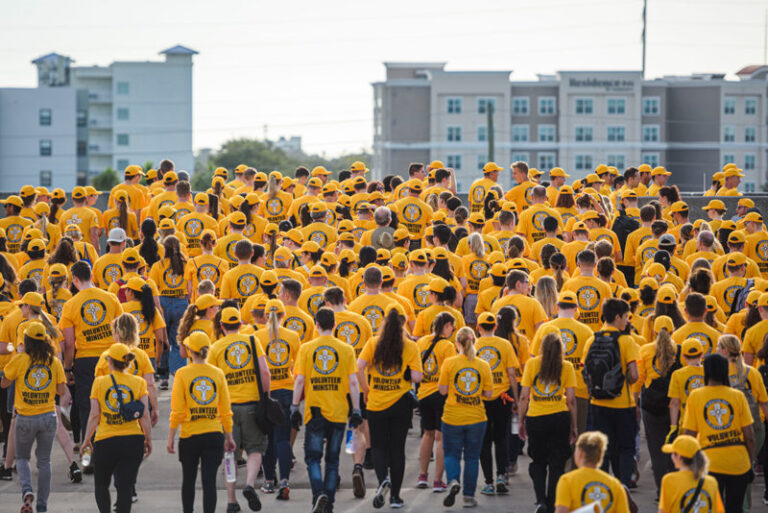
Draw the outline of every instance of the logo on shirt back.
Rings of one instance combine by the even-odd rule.
[[[376,331],[378,330],[381,324],[384,317],[384,312],[382,308],[378,306],[374,305],[369,305],[363,309],[362,314],[371,324],[373,330]]]
[[[238,240],[233,240],[228,243],[225,249],[225,252],[229,260],[233,262],[237,262],[238,260],[236,256],[235,255],[234,250],[237,243],[238,241],[242,239],[236,239]]]
[[[489,264],[482,260],[477,260],[472,262],[469,268],[469,272],[471,277],[475,280],[479,281],[486,277],[489,268]]]
[[[259,285],[259,281],[255,274],[247,273],[242,275],[237,279],[236,286],[238,292],[242,297],[246,297],[251,295],[255,293]]]
[[[206,376],[198,376],[191,381],[189,389],[189,393],[194,402],[202,406],[207,405],[214,401],[216,399],[217,391],[215,382],[210,378]]]
[[[539,380],[538,374],[533,381],[533,388],[537,395],[541,397],[552,397],[556,395],[560,390],[560,385],[559,381],[556,383],[544,383]]]
[[[602,505],[604,511],[610,509],[614,501],[613,494],[610,488],[604,483],[598,481],[588,482],[582,490],[581,497],[581,501],[582,505],[598,502]]]
[[[309,298],[308,303],[308,309],[311,315],[314,317],[319,309],[324,305],[324,297],[322,293],[317,293],[319,294],[314,294]]]
[[[334,336],[344,341],[351,346],[356,347],[360,339],[361,335],[360,329],[354,322],[348,321],[343,321],[336,326]]]
[[[277,367],[285,365],[288,362],[290,354],[290,348],[286,341],[280,339],[276,339],[269,343],[265,351],[267,360],[273,367]]]
[[[690,513],[712,513],[714,510],[711,497],[704,489],[701,489],[695,503],[690,508]],[[694,487],[685,492],[680,500],[680,511],[684,511],[690,502],[696,488]]]
[[[83,303],[80,310],[81,316],[85,323],[91,326],[98,326],[103,322],[106,316],[106,308],[103,302],[97,299],[90,299]]]
[[[6,234],[7,238],[10,243],[19,243],[21,239],[23,232],[23,226],[16,224],[10,224],[6,230]]]
[[[477,356],[488,363],[492,371],[498,367],[501,357],[499,350],[492,346],[485,346],[480,348],[477,352]]]
[[[175,274],[172,267],[168,267],[163,274],[163,280],[167,287],[172,289],[180,287],[183,281],[183,276]]]
[[[566,329],[560,329],[560,334],[564,349],[564,355],[569,356],[573,354],[577,347],[577,340],[575,335],[573,331]]]
[[[480,389],[480,374],[476,369],[469,367],[463,368],[456,373],[454,380],[454,387],[459,394],[466,396],[474,395]]]
[[[388,369],[383,368],[380,362],[375,364],[375,368],[378,373],[382,376],[386,377],[390,377],[395,376],[400,373],[402,367],[402,363],[392,368]]]
[[[712,429],[719,430],[724,430],[729,428],[733,422],[734,416],[733,408],[730,403],[722,399],[713,399],[704,404],[704,417],[705,421]]]
[[[322,247],[326,245],[328,241],[326,234],[320,230],[312,231],[309,236],[309,240],[313,241],[318,244],[318,246]]]
[[[249,348],[243,341],[236,341],[227,346],[224,354],[227,365],[232,369],[242,369],[250,363],[251,359],[251,353]]]
[[[686,381],[684,385],[685,392],[687,397],[694,390],[700,388],[704,386],[704,379],[703,375],[691,375]]]
[[[298,333],[301,339],[303,339],[305,332],[307,328],[306,324],[302,318],[296,316],[292,316],[285,319],[285,320],[282,326]]]
[[[28,273],[27,277],[28,279],[32,279],[36,284],[39,290],[42,281],[43,275],[43,269],[33,269]]]
[[[420,308],[426,308],[429,306],[428,289],[426,282],[415,286],[413,292],[414,301],[416,305]]]
[[[763,261],[768,261],[768,240],[762,240],[757,243],[756,248],[756,253],[759,258]]]
[[[281,214],[283,210],[283,204],[279,197],[274,198],[270,199],[266,202],[266,209],[268,214],[275,216]]]
[[[600,299],[600,294],[593,286],[586,286],[578,289],[577,294],[577,299],[579,307],[583,310],[592,310],[596,308]]]
[[[199,220],[194,218],[187,221],[184,226],[184,231],[188,237],[196,238],[200,236],[200,235],[203,230],[203,223]]]
[[[102,276],[105,283],[110,284],[122,277],[123,273],[122,266],[118,264],[109,264],[103,269]]]
[[[114,413],[118,413],[121,402],[119,398],[118,389],[122,395],[122,404],[134,401],[133,391],[127,386],[119,383],[117,388],[113,385],[108,388],[105,394],[104,402],[108,410]]]
[[[437,362],[433,351],[423,364],[424,375],[428,377],[432,377],[436,375],[438,368]],[[426,350],[420,353],[422,360],[426,351]]]
[[[411,204],[406,205],[402,212],[403,217],[406,222],[415,223],[419,221],[422,216],[422,211],[418,204],[411,203]]]
[[[543,223],[546,218],[550,216],[547,212],[541,211],[534,214],[532,218],[532,223],[535,229],[541,232],[545,231],[544,228]]]
[[[703,333],[697,332],[695,333],[688,334],[688,338],[694,338],[698,340],[701,344],[704,352],[704,357],[710,354],[713,348],[713,343],[709,336]]]
[[[39,391],[48,387],[52,380],[52,376],[51,371],[48,366],[37,364],[29,367],[24,377],[24,382],[27,388],[32,391]]]
[[[339,357],[337,351],[332,347],[323,345],[318,347],[313,354],[312,360],[314,369],[320,374],[327,375],[335,371],[339,363]]]
[[[484,186],[478,185],[473,191],[472,195],[472,199],[474,203],[483,203],[485,197],[486,191]]]
[[[198,268],[197,275],[198,280],[201,281],[205,279],[212,281],[213,283],[217,283],[220,277],[220,273],[218,268],[212,264],[203,264]]]
[[[142,336],[146,334],[149,328],[148,324],[145,319],[143,315],[141,309],[136,311],[130,312],[136,319],[139,326],[139,335]]]

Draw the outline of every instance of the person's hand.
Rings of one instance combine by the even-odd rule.
[[[571,426],[570,432],[569,439],[571,445],[575,444],[578,438],[578,431],[576,426]]]
[[[525,422],[521,420],[519,423],[518,430],[518,436],[522,441],[526,441],[527,437],[526,428]]]
[[[93,450],[92,441],[89,439],[84,441],[81,445],[81,449],[80,450],[81,454],[85,452],[86,450],[90,450],[92,454]]]
[[[363,420],[360,409],[354,409],[350,417],[349,421],[349,425],[350,429],[355,429],[362,424]]]
[[[672,425],[674,426],[671,426],[669,431],[665,438],[665,444],[670,444],[675,440],[678,435],[678,426],[676,425]]]
[[[174,444],[174,440],[172,436],[169,436],[166,449],[169,454],[175,454]]]
[[[75,383],[74,374],[72,370],[65,372],[65,375],[67,382],[68,385],[74,385]]]
[[[156,409],[152,409],[150,414],[151,424],[153,427],[158,423],[159,419],[159,411]]]
[[[152,451],[152,442],[150,438],[145,438],[144,445],[144,457],[147,458],[149,457]]]
[[[236,444],[231,433],[226,433],[225,436],[225,445],[224,443],[225,452],[230,452],[234,453],[236,449]]]
[[[291,405],[290,410],[290,420],[292,428],[299,432],[302,424],[302,416],[299,410],[299,405]]]

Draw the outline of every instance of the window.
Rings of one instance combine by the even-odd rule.
[[[728,164],[733,163],[735,163],[735,155],[731,154],[723,154],[723,167]]]
[[[623,169],[625,166],[625,154],[607,154],[606,165],[615,167],[618,169]]]
[[[492,106],[494,113],[495,111],[496,102],[495,98],[478,98],[477,108],[478,114],[487,114],[487,106],[490,105]]]
[[[529,153],[525,152],[516,152],[511,154],[511,162],[516,162],[520,161],[524,162],[528,162],[530,158]]]
[[[87,156],[87,145],[88,145],[87,141],[77,141],[77,155],[81,157],[83,156]]]
[[[756,127],[745,127],[745,142],[755,142],[756,140]]]
[[[590,98],[576,98],[575,103],[575,114],[592,114],[594,109],[594,99]]]
[[[575,170],[592,170],[593,166],[592,161],[593,163],[592,154],[575,154]]]
[[[660,97],[643,97],[643,115],[650,116],[654,116],[659,115],[660,111]]]
[[[129,144],[129,134],[117,134],[117,145],[122,146],[128,146]]]
[[[452,168],[457,171],[462,169],[462,156],[459,154],[447,154],[446,164],[448,168]]]
[[[42,170],[39,174],[39,182],[40,186],[47,187],[52,187],[52,171],[48,170]]]
[[[122,107],[117,109],[117,119],[120,120],[129,120],[129,109],[124,107]]]
[[[643,125],[643,142],[659,142],[659,125]]]
[[[556,111],[555,107],[556,103],[555,97],[540,97],[538,100],[539,115],[555,115]]]
[[[538,169],[543,172],[547,172],[551,169],[555,167],[555,153],[538,153]]]
[[[485,125],[481,125],[477,127],[477,138],[478,142],[482,142],[487,141],[487,128]]]
[[[646,163],[653,168],[660,166],[660,158],[659,153],[644,153],[640,156],[643,163]],[[620,166],[615,166],[618,167]]]
[[[576,126],[575,129],[575,141],[580,142],[589,142],[593,141],[593,128],[588,126]]]
[[[128,95],[129,93],[129,83],[127,82],[117,82],[117,94],[120,95]]]
[[[555,125],[538,125],[538,142],[555,142]]]
[[[735,98],[725,98],[724,100],[723,113],[727,115],[730,115],[735,114]]]
[[[49,139],[44,139],[39,141],[39,148],[40,156],[52,156],[52,141]]]
[[[735,142],[735,127],[731,126],[725,126],[724,128],[723,139],[724,142]]]
[[[608,126],[607,129],[607,140],[610,142],[621,142],[625,141],[625,126]]]
[[[746,154],[744,158],[744,170],[754,170],[755,168],[756,158],[755,154]]]
[[[744,185],[744,191],[747,192],[755,192],[755,183],[753,182],[745,182]]]
[[[462,140],[462,131],[460,126],[447,126],[447,141],[458,142]]]
[[[79,127],[83,127],[87,126],[87,111],[85,110],[78,110],[77,113],[77,126]]]
[[[485,154],[478,154],[477,157],[477,171],[481,171],[487,162],[487,155]]]
[[[39,114],[39,122],[40,126],[50,126],[52,123],[52,111],[48,107],[44,109],[40,109]]]
[[[447,103],[446,107],[447,113],[452,114],[460,114],[462,111],[462,98],[447,98],[446,104]]]
[[[745,115],[755,115],[757,112],[757,98],[753,97],[749,97],[745,99]]]
[[[528,142],[529,138],[529,125],[512,125],[512,142]]]
[[[512,115],[529,115],[529,97],[512,97]]]
[[[626,110],[626,98],[609,98],[607,101],[607,114],[625,114]]]
[[[125,169],[130,163],[128,159],[118,159],[117,162],[117,169],[120,170]]]

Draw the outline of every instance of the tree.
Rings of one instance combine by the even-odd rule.
[[[191,188],[195,191],[205,191],[211,186],[215,168],[212,162],[209,162],[205,168],[199,167],[195,172],[191,180]]]
[[[221,166],[231,170],[241,164],[245,164],[267,172],[274,170],[286,170],[296,166],[298,161],[290,158],[281,150],[273,147],[271,143],[250,139],[235,139],[226,142],[213,158],[216,166]]]
[[[109,191],[119,183],[120,179],[116,171],[110,167],[107,167],[103,172],[97,175],[92,178],[92,184],[97,190],[104,191]]]

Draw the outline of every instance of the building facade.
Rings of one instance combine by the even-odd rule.
[[[439,160],[456,170],[458,190],[466,191],[486,161],[493,160],[504,166],[520,159],[543,171],[559,165],[575,178],[582,178],[601,163],[622,168],[643,163],[665,166],[674,173],[673,181],[684,191],[701,191],[707,188],[711,175],[729,161],[744,169],[743,191],[756,191],[766,182],[766,105],[768,66],[752,66],[737,72],[738,80],[726,80],[724,75],[700,75],[644,80],[638,71],[564,71],[551,75],[540,75],[536,81],[510,81],[511,71],[445,71],[445,63],[386,63],[386,81],[374,83],[374,172],[378,178],[391,173],[404,174],[409,162]],[[511,173],[499,178],[506,187],[511,184]]]

